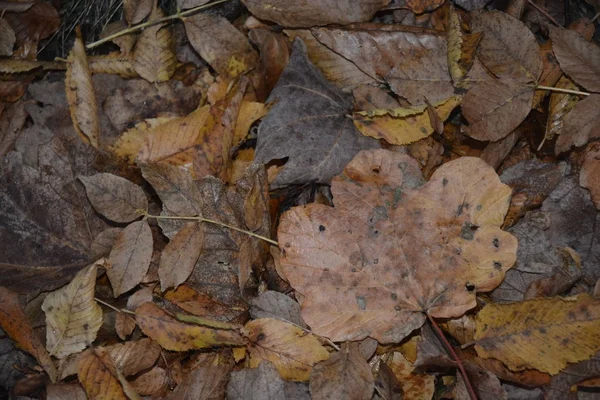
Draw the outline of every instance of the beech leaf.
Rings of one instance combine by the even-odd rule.
[[[295,39],[290,60],[267,101],[275,103],[264,118],[259,128],[256,161],[266,163],[275,159],[289,158],[285,166],[272,183],[272,187],[278,187],[294,184],[304,184],[310,182],[329,182],[358,151],[367,148],[378,147],[378,143],[361,135],[346,116],[351,113],[352,105],[351,97],[343,93],[325,79],[307,58],[305,44],[299,39]]]
[[[97,266],[100,262],[91,265],[80,271],[68,285],[49,294],[44,300],[42,308],[46,315],[46,336],[46,346],[51,355],[62,358],[82,350],[94,341],[102,323],[102,310],[94,299]]]
[[[177,60],[174,51],[174,42],[170,27],[163,24],[156,24],[143,30],[136,43],[133,53],[133,67],[140,76],[149,82],[164,82],[169,80],[175,71]],[[164,16],[161,10],[157,9],[149,16],[149,21],[154,21]]]
[[[559,154],[569,150],[573,146],[582,146],[592,140],[600,137],[600,94],[592,94],[576,103],[572,110],[565,116],[563,126],[559,136],[556,142],[555,153]]]
[[[362,151],[331,184],[336,208],[315,204],[293,208],[282,216],[278,231],[281,252],[281,269],[292,287],[303,296],[302,317],[315,333],[328,337],[334,341],[359,340],[369,336],[383,342],[398,342],[423,323],[426,313],[434,317],[445,318],[458,317],[476,305],[475,294],[480,291],[488,291],[500,284],[506,271],[514,264],[517,242],[515,238],[499,228],[508,209],[511,189],[500,182],[494,170],[479,158],[462,157],[439,168],[424,186],[417,161],[408,156],[383,150]]]
[[[126,390],[122,384],[128,384],[116,367],[108,351],[101,349],[89,349],[82,357],[79,363],[78,372],[78,378],[90,400],[101,400],[105,399],[118,400],[127,400]]]
[[[147,210],[148,206],[148,201],[142,189],[138,186],[126,179],[109,173],[101,173],[88,177],[80,176],[79,180],[83,183],[86,188],[86,192],[95,210],[107,218],[113,221],[123,223],[128,223],[140,217],[136,210]]]
[[[550,30],[550,37],[552,41],[552,48],[562,70],[574,80],[575,82],[589,90],[596,92],[600,92],[600,47],[597,45],[586,40],[582,35],[575,31],[552,27]]]

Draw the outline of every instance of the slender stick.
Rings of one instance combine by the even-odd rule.
[[[100,45],[116,38],[145,28],[151,26],[187,16],[211,7],[215,5],[227,2],[228,0],[216,0],[214,2],[192,8],[183,12],[179,11],[175,14],[152,21],[148,21],[137,25],[132,26],[108,36],[95,42],[88,44],[85,48],[89,50]]]
[[[538,85],[533,87],[537,90],[545,90],[562,93],[570,94],[574,95],[589,96],[591,93],[574,90],[555,87],[544,86],[542,85]]]
[[[431,323],[438,336],[442,342],[446,347],[451,354],[454,360],[457,364],[458,368],[460,372],[463,377],[465,385],[470,396],[472,400],[477,400],[477,397],[473,388],[471,384],[465,369],[460,359],[452,346],[448,341],[445,336],[443,332],[432,317],[428,313],[427,316]]]
[[[208,219],[203,217],[195,216],[162,216],[152,215],[148,214],[145,210],[138,210],[138,212],[148,218],[163,219],[190,220],[208,223],[223,227],[234,230],[241,233],[260,239],[269,243],[276,246],[280,244],[276,241],[266,237],[247,230],[244,230],[231,225],[226,224],[215,220]]]
[[[543,9],[536,4],[531,0],[527,0],[528,3],[541,13],[552,22],[555,26],[560,27],[562,26],[552,17],[552,16],[548,14],[548,12]]]
[[[125,309],[120,309],[96,297],[95,298],[96,301],[117,312],[121,312],[129,314],[136,315],[135,312]]]

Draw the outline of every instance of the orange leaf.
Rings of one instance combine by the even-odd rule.
[[[89,349],[82,357],[79,363],[78,372],[78,378],[90,400],[128,400],[119,375],[120,375],[111,358],[109,353],[105,350],[99,349]]]

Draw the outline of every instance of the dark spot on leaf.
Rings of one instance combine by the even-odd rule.
[[[392,300],[397,300],[397,296],[398,297],[396,293],[391,293],[390,297],[391,297]]]
[[[527,337],[531,336],[531,330],[527,329],[528,330],[523,331],[523,335]]]
[[[85,331],[89,330],[89,325],[88,323],[84,323],[83,328]]]
[[[379,167],[376,167],[372,169],[372,172],[376,174],[379,174],[380,170]]]
[[[322,232],[326,230],[325,226],[321,225],[320,224],[318,228],[320,232]]]
[[[476,207],[476,210],[479,211],[482,209],[482,205],[480,204],[479,203]]]
[[[492,244],[493,242],[493,246],[496,248],[499,248],[500,244],[499,246],[499,240],[498,238],[494,238]]]
[[[463,209],[463,204],[460,204],[457,209],[456,214],[457,217],[461,215],[462,215]]]
[[[458,247],[460,248],[455,248],[455,252],[458,256],[459,255],[462,253],[462,248]]]
[[[469,222],[465,222],[462,227],[460,237],[466,240],[472,240],[474,236],[474,232],[478,229],[478,226],[474,225]]]
[[[264,333],[260,333],[257,337],[257,342],[261,341],[265,339],[265,337]]]
[[[399,305],[395,305],[394,308],[395,311],[401,311],[401,307]]]
[[[502,264],[500,262],[496,261],[494,261],[493,266],[494,264],[494,269],[498,270],[498,271],[502,270]]]
[[[366,308],[366,299],[363,297],[365,296],[357,296],[356,300],[358,305],[361,310],[365,310]]]
[[[376,264],[374,265],[378,264],[379,260],[378,258],[377,258],[373,260],[373,264]]]
[[[448,179],[444,178],[443,177],[442,182],[443,186],[446,186],[448,183]]]
[[[567,338],[564,338],[563,340],[562,338],[561,345],[565,347],[570,343],[570,340]]]
[[[540,327],[539,330],[539,332],[543,334],[547,333],[547,331],[544,327]]]
[[[285,247],[288,248],[292,247],[291,246],[291,245],[288,241],[286,244],[285,242]]]
[[[466,291],[473,292],[475,289],[475,285],[473,284],[467,283],[465,286],[465,288],[468,290]]]
[[[406,279],[408,276],[408,272],[404,271],[406,272],[402,272],[401,274],[401,278]]]

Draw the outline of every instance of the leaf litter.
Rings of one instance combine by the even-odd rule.
[[[597,390],[594,363],[600,350],[597,315],[600,272],[598,149],[599,50],[590,21],[580,20],[565,28],[549,26],[547,19],[574,20],[554,8],[523,14],[524,2],[512,1],[505,10],[485,10],[482,2],[446,1],[309,1],[291,5],[275,0],[249,0],[223,7],[203,0],[177,2],[182,11],[171,16],[151,2],[123,2],[124,20],[108,24],[99,41],[78,34],[68,59],[49,62],[36,59],[41,41],[58,29],[60,14],[51,3],[9,4],[0,19],[0,79],[0,227],[1,255],[0,326],[4,333],[0,383],[12,395],[53,398],[289,398],[505,398],[522,397],[573,398],[576,389]],[[110,52],[93,49],[109,40],[116,44]]]

